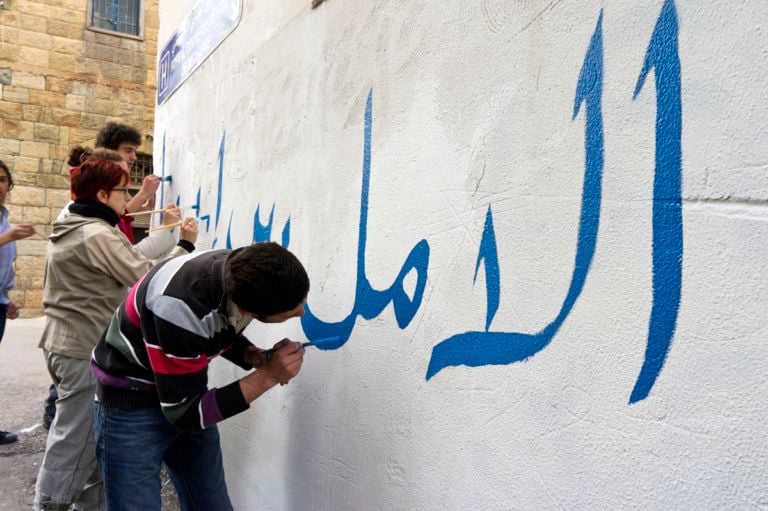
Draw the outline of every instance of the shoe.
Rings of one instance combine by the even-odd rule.
[[[45,412],[43,416],[43,425],[46,430],[50,429],[50,427],[54,418],[54,416],[46,412]]]
[[[9,432],[1,431],[0,432],[0,444],[6,444],[15,442],[17,439],[17,435],[14,434]]]

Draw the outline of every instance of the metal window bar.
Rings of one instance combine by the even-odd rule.
[[[108,30],[134,35],[139,35],[139,27],[141,0],[92,0],[91,26]]]
[[[151,154],[140,153],[136,153],[137,158],[130,172],[130,188],[140,188],[142,184],[144,177],[153,173],[153,158]]]

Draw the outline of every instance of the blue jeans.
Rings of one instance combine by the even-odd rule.
[[[6,304],[0,304],[0,342],[3,337],[6,324],[8,305]]]
[[[164,461],[179,498],[181,510],[233,511],[227,491],[224,474],[218,429],[214,426],[201,431],[189,432],[180,430],[167,421],[159,408],[145,408],[125,409],[104,407],[97,400],[94,407],[94,424],[96,439],[96,455],[106,495],[107,509],[111,511],[130,510],[161,511],[161,466]]]

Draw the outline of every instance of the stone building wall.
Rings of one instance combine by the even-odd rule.
[[[155,63],[157,48],[158,0],[144,0],[144,30],[141,38],[87,28],[87,0],[2,0],[0,10],[0,157],[11,169],[16,184],[7,201],[12,223],[33,223],[39,233],[32,238],[18,242],[17,279],[11,298],[21,309],[22,317],[42,315],[42,290],[44,250],[52,222],[69,198],[68,168],[65,162],[69,149],[75,145],[93,145],[96,133],[108,121],[115,120],[135,126],[146,137],[140,152],[151,153],[156,82]]]

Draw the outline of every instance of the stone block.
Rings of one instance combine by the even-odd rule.
[[[12,72],[10,68],[0,68],[0,86],[10,85],[12,82]]]
[[[0,61],[15,62],[19,62],[19,45],[7,43],[0,45]],[[18,31],[12,30],[7,30],[7,32],[12,32],[16,33]],[[9,40],[15,40],[14,38]]]
[[[38,105],[30,104],[24,104],[23,107],[22,119],[26,121],[30,121],[34,122],[43,120],[46,112],[46,108]]]
[[[20,311],[20,317],[27,318],[38,317],[43,315],[43,308],[42,304],[43,292],[40,285],[40,289],[27,289],[24,294],[24,307]]]
[[[19,154],[22,156],[42,158],[50,158],[50,145],[51,144],[31,141],[21,141],[20,145]]]
[[[8,85],[4,85],[2,91],[2,100],[15,103],[23,103],[21,104],[29,103],[29,89],[21,87],[17,87]]]
[[[62,7],[71,11],[75,12],[79,12],[81,16],[84,16],[86,11],[85,4],[80,0],[64,0],[60,3],[62,3]]]
[[[30,90],[30,102],[42,106],[65,108],[66,96],[65,94],[52,91],[44,91]]]
[[[22,209],[22,218],[25,223],[40,224],[50,224],[56,215],[52,216],[52,212],[51,208],[45,207],[33,207],[29,206]],[[57,210],[55,214],[59,214]]]
[[[18,256],[15,265],[17,274],[23,274],[30,278],[43,278],[43,273],[44,263],[41,257],[35,256]]]
[[[73,84],[72,80],[67,77],[61,77],[49,75],[45,79],[45,84],[44,89],[50,91],[59,93],[68,94],[72,92],[73,88]]]
[[[116,114],[122,118],[140,118],[143,112],[142,107],[134,104],[126,103],[119,102]]]
[[[85,41],[94,43],[98,45],[114,47],[115,48],[120,47],[123,37],[110,33],[101,32],[97,30],[88,30],[84,38]]]
[[[76,55],[62,54],[58,53],[54,54],[54,58],[50,59],[50,68],[59,71],[67,73],[76,73],[80,72],[80,66]]]
[[[45,190],[36,187],[24,186],[20,186],[17,184],[11,192],[12,201],[10,202],[14,205],[31,206],[41,206],[45,204]]]
[[[73,111],[73,109],[67,108],[59,108],[51,107],[45,120],[52,124],[60,126],[73,127],[79,126],[81,121],[81,115],[80,111]],[[58,140],[63,143],[68,143],[68,140],[62,140],[60,135]],[[71,95],[68,95],[66,101],[69,102]]]
[[[30,89],[42,90],[45,89],[45,77],[39,74],[20,71],[14,72],[13,81],[13,86],[22,87]]]
[[[25,31],[32,31],[40,33],[46,33],[48,20],[44,17],[43,17],[28,13],[20,13],[18,19],[20,28]]]
[[[4,25],[11,27],[12,26],[17,26],[19,21],[19,13],[13,10],[7,10],[11,8],[9,0],[5,0],[5,9],[6,9],[3,13],[3,19]]]
[[[46,206],[57,211],[64,207],[71,199],[69,188],[69,179],[66,179],[62,176],[55,176],[57,180],[59,181],[56,189],[50,188],[46,191]],[[65,188],[58,188],[63,184]],[[54,183],[49,183],[51,187]],[[49,177],[55,177],[53,176],[46,176]]]
[[[82,46],[82,42],[77,40],[69,39],[56,36],[51,36],[51,50],[56,53],[75,55],[79,54]]]
[[[47,240],[37,232],[36,236],[40,236],[40,239],[29,239],[19,240],[17,243],[17,256],[40,256],[44,258]]]
[[[125,66],[120,65],[112,62],[102,62],[100,66],[104,76],[112,80],[127,80],[130,78],[126,74]]]
[[[34,140],[38,142],[46,142],[55,144],[59,144],[59,135],[60,129],[57,125],[40,123],[34,123]]]
[[[73,10],[60,7],[49,6],[46,10],[48,15],[52,18],[72,25],[81,24],[83,23],[83,9]]]
[[[37,173],[39,169],[40,160],[37,158],[32,158],[20,156],[16,156],[13,161],[14,167],[14,178],[17,185],[22,183],[20,178],[22,173],[26,173],[33,175]]]
[[[60,141],[59,143],[63,145],[68,149],[70,145],[70,133],[71,127],[62,125],[60,127]],[[61,153],[57,152],[57,159]],[[78,124],[79,126],[79,121]]]
[[[143,66],[141,67],[130,67],[126,66],[129,73],[129,80],[135,83],[139,84],[143,84],[146,79],[146,70]]]
[[[94,131],[93,138],[95,138],[96,132],[104,126],[108,120],[106,116],[90,113],[82,113],[82,119],[81,126],[84,128],[90,129]]]
[[[20,153],[20,149],[21,141],[13,139],[0,138],[0,159],[3,159],[3,156],[7,155],[12,156],[18,155]]]
[[[0,102],[0,116],[4,119],[22,119],[23,105],[19,103]]]
[[[118,98],[121,90],[120,88],[102,84],[94,84],[92,88],[92,96],[97,99],[106,100],[110,100],[115,101],[116,97]]]
[[[38,31],[24,30],[19,30],[16,42],[20,47],[29,47],[47,50],[51,49],[51,36]]]
[[[70,145],[86,145],[93,147],[97,130],[104,126],[105,121],[102,119],[102,123],[98,125],[98,128],[93,129],[85,128],[81,122],[81,128],[73,127],[70,131]],[[87,118],[87,114],[83,114],[83,119]]]
[[[66,158],[68,151],[68,146],[62,146],[51,144],[51,150],[52,154],[51,158],[39,160],[39,171],[35,181],[35,186],[40,186],[39,182],[39,178],[51,175],[58,176],[61,168],[63,159]]]
[[[34,123],[26,121],[14,119],[6,119],[4,123],[3,136],[10,138],[14,138],[20,140],[34,140]]]
[[[46,32],[50,35],[77,40],[81,40],[85,31],[85,27],[81,20],[79,23],[70,23],[59,20],[49,20]]]
[[[128,38],[121,38],[121,43],[120,48],[129,52],[133,55],[138,54],[142,55],[145,54],[145,44],[143,40],[140,40]]]
[[[71,93],[75,95],[88,97],[93,95],[93,84],[85,82],[78,81],[74,81],[72,84],[72,89]]]
[[[45,69],[50,67],[49,51],[43,49],[21,46],[19,46],[18,55],[18,60],[23,62],[29,66]]]
[[[85,110],[85,97],[72,94],[68,94],[66,98],[65,103],[65,109],[72,110],[80,112]]]

